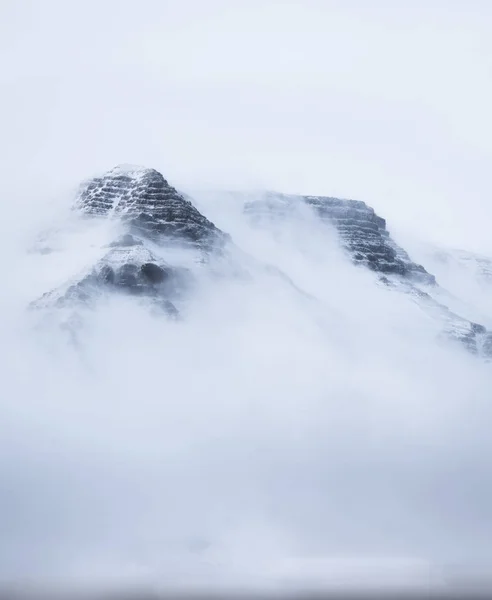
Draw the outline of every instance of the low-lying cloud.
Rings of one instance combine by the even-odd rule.
[[[156,316],[129,297],[106,298],[87,313],[75,345],[55,321],[43,322],[42,313],[25,310],[29,302],[94,261],[111,237],[113,224],[87,223],[67,211],[68,200],[53,206],[59,223],[42,242],[53,251],[39,254],[35,238],[50,221],[42,204],[31,203],[18,231],[2,241],[9,265],[1,314],[2,342],[1,531],[0,580],[139,581],[163,584],[272,585],[293,577],[295,563],[308,580],[317,577],[303,564],[316,558],[331,561],[380,561],[389,556],[414,564],[473,563],[490,558],[490,434],[490,366],[450,345],[436,342],[437,326],[407,297],[380,287],[370,272],[353,266],[341,250],[335,232],[308,215],[298,215],[279,230],[252,228],[231,196],[219,202],[211,193],[196,194],[197,207],[231,235],[238,248],[237,262],[247,276],[235,277],[217,262],[213,276],[202,268],[199,285],[186,301],[180,322]]]

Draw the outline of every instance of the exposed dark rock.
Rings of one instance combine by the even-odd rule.
[[[157,285],[158,286],[173,277],[173,268],[166,269],[152,262],[147,262],[141,265],[130,263],[126,263],[120,266],[115,273],[112,268],[107,265],[103,266],[100,272],[100,276],[104,283],[111,284],[121,289],[124,289],[133,294],[138,294],[145,293],[153,296]]]
[[[161,243],[166,239],[200,246],[209,250],[215,247],[220,247],[231,238],[224,233],[198,211],[193,204],[168,183],[160,173],[154,169],[126,166],[118,166],[103,176],[92,179],[81,188],[76,205],[89,215],[105,216],[111,214],[120,217],[129,227],[129,235],[134,234],[153,239],[160,238]],[[128,245],[130,238],[125,236],[124,245]]]
[[[103,283],[108,284],[113,284],[115,281],[115,273],[113,269],[113,268],[108,265],[103,265],[99,273],[99,277]]]
[[[121,266],[118,270],[116,274],[115,284],[121,287],[129,289],[129,291],[136,291],[138,283],[138,273],[139,269],[137,265],[128,263]]]
[[[318,217],[335,227],[339,234],[342,244],[355,264],[363,265],[379,274],[379,281],[390,289],[408,294],[423,310],[442,323],[442,330],[445,337],[458,342],[471,353],[492,358],[492,334],[482,325],[464,318],[450,310],[446,305],[432,297],[432,292],[440,289],[434,276],[428,272],[423,266],[412,261],[407,252],[392,239],[387,229],[385,220],[376,214],[374,210],[363,202],[354,200],[345,200],[331,197],[291,195],[269,192],[253,199],[244,194],[244,211],[257,224],[270,224],[275,221],[293,216],[300,207],[310,207]],[[480,261],[475,259],[484,273],[488,273],[489,263],[483,256]],[[463,254],[462,260],[472,260]]]
[[[174,303],[190,286],[193,280],[190,272],[186,267],[169,265],[154,255],[152,248],[156,244],[163,249],[176,245],[191,248],[199,254],[194,258],[203,264],[212,253],[221,251],[230,238],[199,212],[190,201],[178,192],[156,170],[138,167],[119,166],[100,177],[94,178],[81,186],[75,206],[87,216],[116,218],[124,232],[109,245],[109,250],[89,272],[82,273],[76,282],[45,294],[35,305],[45,306],[50,303],[59,306],[66,306],[71,303],[82,303],[89,304],[102,293],[111,291],[149,298],[167,314],[174,317],[180,313]]]
[[[152,284],[159,284],[169,277],[169,272],[157,265],[153,263],[144,263],[140,268],[141,276]]]
[[[484,336],[482,349],[483,353],[487,358],[492,359],[492,333],[488,333]]]
[[[435,284],[435,277],[427,272],[424,267],[413,262],[405,251],[392,240],[386,227],[386,221],[375,213],[373,209],[361,201],[341,199],[323,196],[300,196],[268,192],[259,199],[246,202],[244,211],[256,221],[288,216],[300,205],[309,206],[322,219],[335,226],[345,247],[355,263],[362,264],[374,271],[385,274],[395,274],[428,284]]]

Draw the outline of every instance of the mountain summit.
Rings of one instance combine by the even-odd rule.
[[[178,240],[209,250],[216,246],[221,246],[229,238],[194,207],[193,204],[168,183],[160,173],[154,169],[128,165],[121,165],[114,168],[101,177],[97,177],[82,186],[75,205],[88,215],[103,216],[119,216],[125,224],[129,232],[162,242],[166,240]]]

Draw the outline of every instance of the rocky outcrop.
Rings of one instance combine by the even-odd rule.
[[[256,222],[285,217],[291,214],[300,203],[309,207],[323,220],[334,226],[339,233],[342,243],[355,263],[364,265],[372,270],[382,274],[394,274],[427,284],[435,284],[435,277],[426,271],[424,267],[412,261],[404,249],[397,245],[391,237],[387,229],[385,220],[376,214],[374,210],[362,201],[341,199],[323,196],[298,196],[268,192],[258,199],[245,202],[245,212]]]
[[[276,221],[291,217],[302,207],[311,209],[317,217],[335,228],[339,235],[341,243],[354,263],[368,268],[378,274],[380,282],[390,290],[408,294],[419,307],[440,323],[442,334],[447,339],[457,342],[471,353],[492,359],[492,334],[482,325],[465,318],[455,313],[439,300],[433,297],[433,292],[440,290],[435,277],[421,265],[412,261],[408,253],[393,240],[386,226],[386,221],[364,202],[355,200],[346,200],[323,196],[290,195],[270,192],[254,196],[243,195],[244,211],[255,225],[266,225]],[[482,259],[480,265],[485,274],[488,270],[488,262]]]
[[[220,247],[229,240],[229,236],[221,231],[195,208],[193,204],[168,183],[160,173],[154,169],[122,165],[113,169],[101,177],[94,178],[81,187],[75,206],[88,215],[103,216],[115,216],[121,218],[131,233],[151,239],[157,239],[160,243],[177,242],[198,246],[208,251]]]
[[[66,285],[46,293],[36,302],[37,306],[53,305],[59,307],[65,307],[78,303],[90,303],[106,292],[119,293],[141,298],[152,299],[155,305],[171,316],[178,316],[178,311],[173,303],[191,282],[191,275],[186,269],[174,267],[162,261],[145,248],[143,243],[126,234],[116,241],[110,244],[110,248],[103,258],[90,268],[88,272],[82,274]]]
[[[88,218],[110,218],[117,221],[121,234],[109,244],[99,261],[66,285],[47,293],[34,304],[38,306],[65,306],[77,303],[89,303],[105,293],[120,293],[151,300],[173,317],[179,313],[175,303],[192,283],[193,277],[188,268],[164,261],[161,255],[157,256],[152,247],[164,248],[175,247],[194,250],[197,262],[203,262],[214,253],[220,253],[231,239],[196,209],[191,202],[170,185],[157,170],[123,165],[116,167],[104,175],[85,182],[80,188],[75,204],[75,210]]]

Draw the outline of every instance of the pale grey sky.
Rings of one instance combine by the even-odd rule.
[[[176,185],[249,186],[359,198],[373,205],[396,230],[404,229],[442,243],[492,251],[491,226],[492,92],[492,2],[476,0],[379,1],[353,0],[169,0],[118,1],[4,0],[0,8],[2,135],[1,163],[7,178],[20,177],[31,194],[36,187],[44,194],[122,162],[140,163],[160,169]],[[9,201],[9,186],[4,186],[3,202]]]

